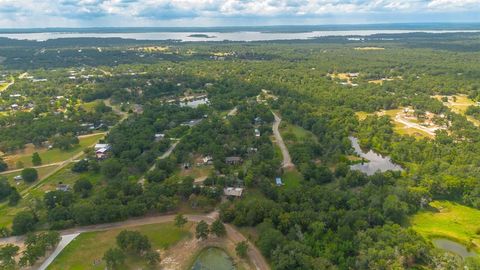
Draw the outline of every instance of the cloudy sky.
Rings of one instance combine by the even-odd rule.
[[[86,27],[109,26],[156,26],[160,27],[179,26],[208,26],[306,24],[371,23],[422,22],[480,22],[480,0],[296,0],[0,0],[0,28],[35,27]]]

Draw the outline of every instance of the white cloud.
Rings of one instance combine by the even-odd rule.
[[[171,26],[197,25],[198,22],[205,24],[212,22],[231,22],[249,24],[253,18],[262,21],[274,20],[278,22],[296,20],[295,23],[310,22],[314,17],[318,20],[337,18],[342,21],[345,16],[350,21],[356,18],[360,21],[381,18],[394,22],[399,14],[410,15],[414,20],[418,14],[431,14],[427,17],[440,20],[444,17],[434,14],[458,12],[460,19],[463,12],[471,14],[480,14],[480,0],[331,0],[20,0],[0,0],[0,27],[33,27],[56,26],[127,26],[156,25],[160,22],[172,22]],[[475,18],[480,22],[480,15]]]

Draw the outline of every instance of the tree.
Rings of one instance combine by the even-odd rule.
[[[74,172],[79,173],[88,171],[89,167],[89,161],[85,159],[82,159],[74,164],[71,170]]]
[[[16,264],[15,257],[17,256],[19,249],[19,247],[11,244],[8,244],[0,248],[0,268],[6,270],[15,269]]]
[[[37,153],[39,152],[34,152],[32,156],[32,163],[34,166],[38,166],[42,164],[42,160],[39,154]]]
[[[8,169],[8,166],[6,162],[1,158],[0,159],[0,172],[5,171]]]
[[[148,264],[153,266],[154,265],[158,264],[161,260],[160,255],[158,252],[151,250],[145,254],[145,258]]]
[[[117,159],[113,158],[109,158],[101,163],[101,172],[108,177],[114,177],[120,172],[123,167],[121,163]]]
[[[124,230],[118,234],[116,240],[117,240],[117,244],[123,251],[136,253],[136,254],[140,255],[145,252],[151,250],[151,244],[146,236],[137,231],[130,231]]]
[[[31,183],[37,180],[38,178],[38,173],[36,169],[32,168],[26,168],[22,170],[21,175],[24,181],[28,183]]]
[[[31,211],[23,211],[21,212],[20,212],[14,217],[12,227],[12,233],[15,235],[20,235],[30,231],[33,231],[36,224],[36,220],[35,217]]]
[[[123,252],[123,251],[118,248],[110,248],[110,249],[106,251],[102,259],[104,260],[106,264],[108,269],[114,269],[118,266],[123,264],[125,260],[125,256]]]
[[[176,215],[175,220],[175,226],[180,227],[180,228],[184,226],[188,221],[183,215],[179,213],[179,214]]]
[[[62,150],[68,150],[72,148],[75,145],[79,144],[79,140],[77,137],[70,134],[66,134],[68,135],[58,135],[51,138],[50,141],[52,142],[53,146],[54,147],[59,148]]]
[[[247,256],[248,250],[248,243],[247,241],[243,241],[238,243],[237,244],[235,248],[236,252],[239,257],[244,258]]]
[[[76,181],[73,188],[74,188],[75,193],[79,193],[84,198],[88,197],[93,187],[93,186],[89,180],[87,179],[83,179],[83,178]]]
[[[9,196],[9,206],[13,206],[17,205],[18,201],[22,198],[21,197],[19,193],[16,188],[12,188],[12,190]]]
[[[201,220],[196,227],[196,238],[199,239],[206,239],[208,238],[209,230],[208,225],[205,221]]]
[[[226,230],[224,224],[218,219],[212,223],[210,228],[210,232],[215,234],[216,236],[221,237],[225,236],[226,234]]]

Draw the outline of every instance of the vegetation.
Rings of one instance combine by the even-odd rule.
[[[105,269],[106,264],[102,259],[109,249],[117,249],[114,253],[114,258],[119,258],[117,256],[120,252],[124,254],[125,261],[114,260],[124,268],[129,269],[135,269],[141,267],[146,267],[150,260],[148,253],[143,258],[133,255],[125,254],[117,245],[117,237],[123,229],[115,229],[107,231],[82,233],[66,247],[49,267],[50,270],[61,269]],[[166,249],[174,245],[183,239],[191,237],[188,229],[176,227],[173,223],[165,223],[161,224],[155,224],[140,226],[129,228],[129,230],[139,232],[142,236],[147,236],[153,250]]]
[[[480,129],[478,123],[480,92],[478,81],[480,74],[478,33],[416,34],[375,35],[358,41],[335,37],[296,41],[252,42],[248,44],[224,42],[189,43],[167,42],[163,43],[105,39],[56,40],[43,42],[3,40],[0,53],[4,58],[0,72],[15,78],[15,83],[1,93],[0,150],[6,153],[4,162],[0,161],[0,171],[15,167],[28,167],[21,172],[25,183],[17,184],[9,173],[6,181],[0,181],[0,200],[7,202],[0,209],[2,227],[13,217],[12,233],[18,235],[45,228],[60,229],[76,226],[111,222],[152,214],[184,211],[207,212],[219,206],[221,219],[210,225],[201,221],[196,228],[196,238],[207,239],[209,234],[225,235],[224,222],[255,231],[255,243],[274,269],[435,269],[442,266],[479,268],[477,260],[463,261],[433,248],[429,239],[437,235],[455,239],[478,251],[476,211],[480,208]],[[152,250],[159,247],[150,233],[114,231],[120,238],[117,249],[112,232],[84,233],[64,251],[51,268],[58,269],[65,265],[85,269],[103,255],[109,266],[155,264],[161,259]],[[388,156],[405,170],[367,175],[349,166],[357,161],[348,136],[358,137],[361,147]],[[273,111],[282,117],[281,131],[296,168],[282,168],[281,157],[272,140]],[[75,162],[38,183],[31,165],[70,161],[76,155]],[[408,122],[435,130],[422,135],[395,118],[407,108],[413,112]],[[223,189],[243,187],[241,198],[221,200]],[[98,140],[109,147],[105,156],[91,148]],[[21,68],[34,78],[46,78],[39,83],[17,75]],[[187,221],[179,214],[173,229],[181,231]],[[182,101],[209,98],[207,103],[193,106]],[[128,256],[123,262],[120,255],[131,253],[141,259],[141,264]],[[168,50],[145,50],[155,46],[168,46]],[[245,255],[247,247],[239,245],[237,252]],[[282,177],[283,187],[275,184],[275,177]],[[227,51],[221,61],[213,55]],[[103,53],[95,49],[101,44],[107,47]],[[102,261],[92,267],[104,269]],[[433,213],[430,207],[443,209]],[[19,193],[29,200],[19,200]],[[35,53],[43,47],[46,53]],[[109,133],[90,135],[98,131]]]

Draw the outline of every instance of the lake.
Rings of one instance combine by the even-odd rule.
[[[194,263],[192,270],[234,270],[236,269],[234,265],[232,260],[226,252],[219,248],[212,247],[204,249],[199,255]]]
[[[468,250],[466,246],[457,242],[444,238],[435,238],[431,240],[435,247],[445,250],[458,255],[462,257],[464,259],[468,257],[474,257],[478,255],[474,251]]]
[[[365,152],[360,146],[357,138],[350,136],[349,138],[356,154],[362,158],[366,160],[363,164],[361,163],[356,164],[349,166],[353,170],[357,170],[363,172],[368,175],[372,175],[378,171],[382,172],[391,171],[403,171],[402,167],[392,162],[390,157],[381,155],[377,153],[372,150]]]
[[[222,41],[226,40],[233,41],[257,41],[280,40],[303,40],[317,37],[336,36],[367,36],[377,34],[400,34],[417,32],[428,33],[443,33],[466,32],[479,32],[479,30],[331,30],[329,31],[313,31],[288,33],[276,32],[246,31],[220,32],[139,32],[110,33],[106,32],[99,33],[77,32],[45,32],[23,33],[1,33],[0,37],[5,37],[20,40],[33,40],[42,41],[61,38],[118,38],[142,40],[168,40],[191,41]]]

